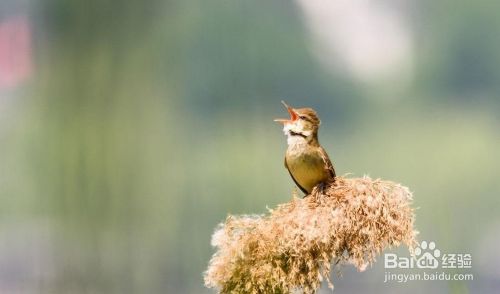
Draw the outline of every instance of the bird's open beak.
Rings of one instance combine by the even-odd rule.
[[[290,115],[290,119],[276,119],[273,121],[278,122],[285,124],[288,123],[291,123],[298,119],[298,115],[293,108],[288,105],[283,101],[281,101],[282,103],[287,109]]]

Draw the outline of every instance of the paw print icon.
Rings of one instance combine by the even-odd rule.
[[[415,249],[415,253],[414,258],[416,262],[416,267],[424,269],[436,269],[439,265],[439,261],[437,258],[441,256],[441,253],[439,249],[436,249],[436,246],[434,242],[430,242],[422,241],[420,245]]]

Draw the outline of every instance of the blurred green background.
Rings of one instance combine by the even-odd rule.
[[[215,226],[229,214],[265,213],[267,208],[289,200],[294,186],[282,164],[286,143],[280,127],[271,120],[287,115],[279,100],[297,107],[315,107],[323,121],[319,136],[340,174],[368,175],[404,183],[414,192],[420,240],[434,240],[443,253],[472,253],[473,282],[418,282],[384,284],[383,258],[363,274],[346,268],[343,278],[334,277],[337,293],[498,293],[500,286],[500,215],[500,183],[498,179],[500,162],[500,3],[486,0],[396,1],[349,1],[345,0],[251,1],[119,1],[3,0],[0,4],[0,293],[214,293],[203,286],[203,273],[213,252],[209,241]]]

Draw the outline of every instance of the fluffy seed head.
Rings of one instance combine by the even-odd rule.
[[[337,177],[335,183],[330,184],[322,194],[315,189],[310,196],[302,199],[295,198],[273,210],[267,216],[229,216],[224,223],[219,226],[214,234],[212,242],[216,249],[205,275],[205,286],[218,289],[220,293],[291,293],[297,290],[307,293],[314,293],[319,287],[322,280],[326,280],[331,287],[330,274],[333,265],[339,267],[344,264],[352,264],[360,270],[366,269],[384,249],[405,243],[411,250],[416,244],[415,238],[417,233],[414,229],[414,212],[411,206],[412,195],[408,188],[393,182],[372,179],[368,177],[352,178]]]

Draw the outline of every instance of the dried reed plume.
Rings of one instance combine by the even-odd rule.
[[[266,216],[229,216],[224,223],[219,225],[212,237],[212,244],[217,250],[210,262],[205,275],[205,286],[212,288],[217,288],[220,293],[290,293],[298,290],[304,293],[315,293],[324,278],[333,289],[330,277],[331,265],[352,264],[362,271],[375,261],[376,256],[388,247],[397,246],[404,242],[411,250],[416,244],[415,237],[417,233],[414,229],[414,213],[411,207],[412,195],[408,188],[392,182],[372,179],[368,177],[360,178],[350,178],[337,177],[334,183],[330,184],[321,192],[315,189],[310,196],[300,199],[295,197],[288,203],[280,205]]]

